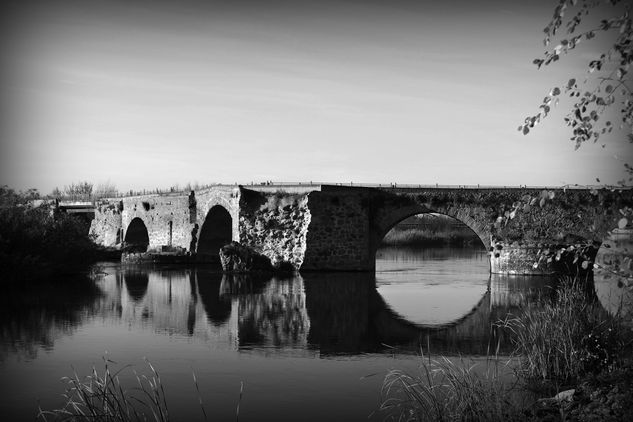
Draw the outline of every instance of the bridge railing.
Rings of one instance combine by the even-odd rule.
[[[417,184],[390,182],[384,183],[334,182],[315,181],[289,182],[268,181],[264,182],[254,182],[229,184],[225,183],[203,184],[189,184],[182,187],[176,186],[165,188],[146,189],[111,192],[106,195],[64,195],[56,197],[47,194],[44,199],[58,200],[62,202],[95,202],[104,198],[114,198],[151,195],[159,195],[163,196],[188,194],[192,190],[196,191],[216,187],[235,187],[240,186],[258,188],[263,188],[267,190],[295,188],[302,189],[317,188],[324,185],[347,187],[361,187],[387,189],[468,189],[472,190],[479,189],[526,189],[535,190],[572,189],[597,190],[605,188],[610,189],[631,189],[631,187],[600,185],[589,185],[569,184],[557,186],[531,185],[492,185],[470,184],[459,185],[445,184]]]
[[[629,189],[619,186],[567,184],[558,186],[532,185],[494,185],[472,184],[457,185],[451,184],[413,184],[390,182],[386,183],[340,182],[308,181],[309,182],[266,182],[243,184],[239,184],[245,187],[254,186],[259,186],[282,187],[290,186],[294,187],[299,186],[319,186],[323,185],[379,188],[412,189],[438,188],[442,189],[600,189],[604,188]]]

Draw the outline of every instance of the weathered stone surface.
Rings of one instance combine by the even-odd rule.
[[[239,273],[260,272],[272,272],[274,268],[269,258],[254,250],[253,248],[242,245],[237,242],[233,242],[220,249],[219,255],[223,271]]]
[[[307,196],[303,194],[291,194],[280,191],[276,192],[257,192],[243,188],[240,203],[239,235],[241,243],[253,247],[269,258],[274,268],[281,270],[298,270],[302,266],[307,245],[306,236],[312,218]]]
[[[115,246],[124,239],[131,221],[140,218],[147,228],[149,240],[148,252],[159,251],[165,246],[182,247],[194,255],[208,211],[217,206],[223,207],[231,217],[231,238],[259,251],[270,259],[273,266],[310,270],[342,270],[365,271],[374,269],[376,251],[384,235],[398,222],[412,215],[433,212],[444,214],[457,219],[468,225],[490,251],[492,273],[523,274],[547,274],[574,266],[586,269],[592,268],[597,246],[628,216],[623,228],[630,228],[633,200],[633,190],[543,189],[457,189],[453,188],[383,189],[322,185],[309,187],[302,193],[271,191],[261,192],[241,187],[217,186],[187,194],[149,195],[102,201],[97,208],[91,229],[98,242],[105,246]]]

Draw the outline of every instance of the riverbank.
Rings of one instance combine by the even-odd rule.
[[[606,421],[627,421],[633,414],[633,362],[629,361],[621,367],[611,372],[607,372],[585,378],[571,389],[562,393],[557,397],[538,400],[526,415],[532,419],[558,421],[558,420],[591,422]]]
[[[509,384],[497,371],[479,370],[462,362],[458,365],[444,358],[421,363],[418,375],[412,375],[399,370],[390,371],[383,383],[383,402],[381,408],[388,420],[412,420],[533,421],[537,420],[558,421],[624,421],[633,413],[633,333],[630,322],[608,314],[588,291],[587,286],[578,280],[563,279],[551,297],[520,307],[514,316],[496,325],[498,329],[511,335],[519,365],[515,371],[516,381]],[[495,369],[500,362],[495,355],[489,359]],[[532,396],[531,402],[520,402]]]

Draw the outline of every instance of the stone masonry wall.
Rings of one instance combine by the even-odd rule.
[[[282,192],[258,192],[242,188],[241,190],[239,214],[239,242],[244,245],[252,247],[270,259],[274,266],[278,266],[284,263],[290,263],[296,269],[301,268],[304,262],[304,257],[306,249],[306,235],[311,219],[311,212],[308,206],[308,197],[304,194],[290,194]]]
[[[121,210],[122,205],[119,201],[103,200],[97,203],[95,207],[95,216],[91,223],[89,234],[94,237],[94,241],[99,245],[113,247],[118,246],[122,243],[121,232],[122,225]]]
[[[123,199],[122,222],[125,233],[131,221],[135,218],[140,218],[146,226],[149,237],[148,251],[160,251],[163,246],[181,247],[188,250],[191,236],[191,226],[189,212],[189,203],[187,195],[142,195]]]
[[[348,191],[342,193],[337,191],[327,192],[311,192],[308,197],[308,206],[312,216],[307,235],[307,248],[303,268],[307,270],[371,270],[375,268],[375,259],[371,256],[370,247],[370,227],[369,210],[367,206],[367,196],[364,190]]]
[[[633,204],[633,194],[632,190],[534,189],[466,189],[462,190],[448,189],[430,189],[418,191],[414,194],[408,192],[399,194],[408,197],[431,210],[458,218],[474,229],[490,249],[491,271],[495,273],[518,274],[547,274],[557,271],[571,270],[571,265],[590,268],[598,245],[607,238]],[[484,240],[486,236],[490,237],[489,243]]]

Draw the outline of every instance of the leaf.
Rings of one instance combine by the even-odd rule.
[[[627,218],[623,218],[618,221],[618,227],[619,229],[623,229],[627,226],[628,222]]]
[[[541,208],[545,205],[546,201],[545,198],[541,198],[540,203],[539,201],[539,205]]]
[[[587,269],[589,265],[589,261],[585,260],[581,265],[582,268],[586,270]]]
[[[575,86],[576,80],[573,78],[569,80],[567,84],[567,88],[569,89],[573,88],[574,84]]]

